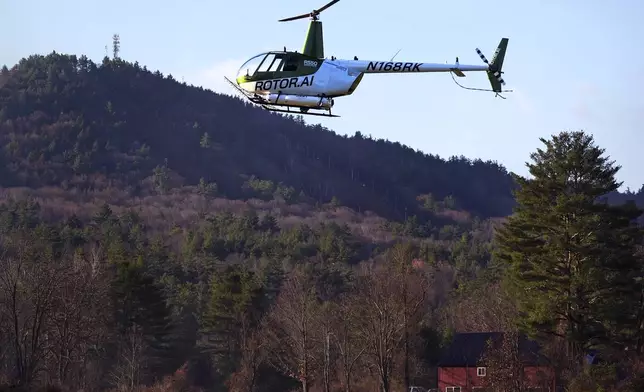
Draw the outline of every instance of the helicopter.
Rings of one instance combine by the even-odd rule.
[[[235,81],[225,78],[236,90],[253,103],[261,106],[267,110],[276,112],[297,113],[298,108],[301,114],[331,117],[340,117],[331,112],[335,98],[351,95],[357,88],[365,74],[398,73],[450,72],[454,81],[459,87],[470,90],[490,91],[504,99],[500,92],[512,92],[501,88],[506,84],[502,77],[502,67],[509,38],[502,38],[490,63],[477,47],[476,51],[485,65],[470,65],[460,64],[457,56],[454,64],[446,64],[402,61],[375,61],[360,60],[356,57],[351,60],[344,60],[333,57],[325,58],[324,52],[322,23],[319,19],[319,14],[341,0],[333,0],[322,7],[305,14],[278,20],[284,22],[307,18],[311,20],[302,51],[287,51],[285,46],[282,51],[272,51],[259,54],[246,61],[238,70]],[[464,72],[486,71],[492,89],[482,89],[463,86],[452,76],[465,77]]]

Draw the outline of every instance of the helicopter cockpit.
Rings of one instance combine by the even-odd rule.
[[[296,76],[301,76],[314,73],[321,62],[300,53],[283,51],[285,52],[268,52],[259,54],[251,58],[242,65],[239,69],[236,78],[238,83],[260,80]],[[311,61],[305,64],[305,60],[312,60],[316,64],[312,66]]]

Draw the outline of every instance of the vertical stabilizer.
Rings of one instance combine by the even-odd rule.
[[[478,48],[476,50],[480,57],[489,67],[489,68],[486,72],[493,91],[498,93],[502,91],[502,85],[506,85],[502,77],[502,67],[508,43],[508,38],[502,38],[495,52],[491,64]]]
[[[322,22],[318,20],[311,20],[302,52],[302,53],[309,56],[317,58],[322,59],[324,58],[323,35]]]

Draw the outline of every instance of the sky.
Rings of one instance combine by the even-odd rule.
[[[490,60],[502,36],[510,39],[503,68],[506,88],[515,90],[503,99],[495,98],[493,93],[464,90],[455,85],[449,74],[367,74],[352,96],[337,99],[333,111],[339,118],[304,117],[309,124],[319,123],[340,134],[361,133],[398,142],[448,159],[452,155],[495,160],[517,174],[527,175],[526,163],[531,153],[543,145],[538,140],[563,131],[583,130],[593,135],[597,143],[622,168],[616,177],[634,192],[644,184],[644,99],[640,98],[644,85],[644,0],[498,0],[493,3],[471,0],[450,1],[402,0],[392,1],[342,0],[321,14],[324,30],[325,55],[351,59],[354,55],[366,60],[388,60],[399,50],[396,61],[452,63],[458,55],[461,64],[482,64],[475,50],[478,46]],[[12,65],[30,54],[66,53],[87,56],[98,63],[111,50],[113,33],[120,34],[122,58],[217,92],[233,95],[232,87],[225,83],[223,76],[234,77],[241,64],[250,57],[269,50],[301,50],[309,23],[307,19],[278,24],[279,19],[308,12],[325,4],[328,0],[243,0],[237,3],[220,0],[55,0],[0,0],[0,65]],[[472,73],[458,81],[468,87],[490,88],[485,73]]]

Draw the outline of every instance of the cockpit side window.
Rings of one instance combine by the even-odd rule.
[[[283,70],[286,71],[296,71],[297,69],[298,62],[298,58],[294,56],[289,56],[291,57],[287,57]]]
[[[283,62],[282,56],[277,56],[273,61],[268,70],[268,72],[276,72],[281,71],[284,61]]]
[[[298,69],[301,68],[302,56],[296,53],[280,52],[267,52],[269,53],[260,54],[246,61],[238,71],[237,77],[244,81],[253,80],[257,80],[265,78],[271,78],[284,77],[298,75]],[[315,68],[307,67],[300,71],[310,72],[314,72]]]

